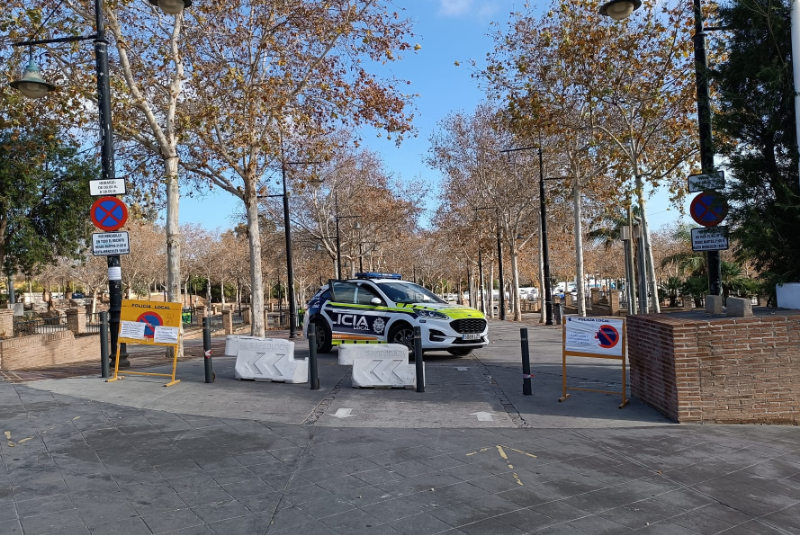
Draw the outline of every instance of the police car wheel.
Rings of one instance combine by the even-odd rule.
[[[410,325],[402,324],[392,329],[389,338],[390,343],[393,343],[405,345],[412,352],[414,348],[414,333],[413,329]]]
[[[332,349],[332,337],[330,329],[325,321],[316,320],[314,321],[317,344],[317,351],[320,353],[330,353]]]

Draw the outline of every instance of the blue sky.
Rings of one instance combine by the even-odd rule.
[[[439,173],[427,167],[422,161],[428,149],[428,138],[435,130],[438,122],[449,113],[456,111],[472,111],[485,97],[471,76],[468,60],[481,61],[494,46],[488,35],[491,22],[499,22],[503,27],[511,11],[520,7],[523,3],[506,0],[397,0],[393,3],[397,9],[404,8],[404,13],[414,21],[415,36],[411,42],[420,44],[423,48],[416,53],[408,53],[404,59],[388,66],[389,71],[399,78],[411,81],[410,92],[421,94],[417,100],[414,124],[417,130],[417,137],[408,137],[399,148],[391,141],[375,138],[372,133],[364,132],[364,144],[382,156],[387,172],[407,181],[418,176],[436,185],[440,179]],[[191,198],[184,196],[181,201],[180,223],[196,223],[208,228],[231,228],[242,211],[240,201],[222,190],[213,190],[202,196]],[[650,228],[656,229],[677,219],[678,213],[674,208],[670,209],[666,192],[656,192],[649,202]],[[429,208],[436,205],[435,198],[428,201]]]

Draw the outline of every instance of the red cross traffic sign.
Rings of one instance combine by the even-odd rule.
[[[709,191],[704,191],[694,198],[690,206],[690,215],[695,222],[706,227],[714,227],[720,224],[724,219],[727,213],[727,203],[723,197],[717,193]]]
[[[602,325],[595,336],[600,346],[605,349],[610,349],[616,346],[620,338],[618,331],[612,325]]]
[[[98,199],[94,202],[90,210],[91,219],[94,225],[98,228],[105,231],[115,231],[125,225],[128,217],[128,211],[127,207],[121,200],[114,197],[105,196]]]

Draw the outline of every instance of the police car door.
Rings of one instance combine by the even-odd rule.
[[[363,341],[376,340],[382,340],[385,336],[384,327],[387,322],[386,313],[380,309],[386,306],[382,299],[368,289],[349,282],[339,281],[331,281],[332,292],[330,301],[325,305],[325,313],[330,319],[333,340],[359,340]],[[381,304],[372,301],[377,298]]]

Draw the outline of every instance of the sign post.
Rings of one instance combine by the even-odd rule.
[[[584,391],[611,394],[619,394],[623,397],[619,408],[625,407],[629,401],[626,396],[626,341],[625,320],[621,318],[609,318],[599,317],[585,318],[568,316],[563,326],[562,357],[562,396],[558,402],[562,402],[570,397],[566,390]],[[620,360],[622,365],[622,392],[573,387],[567,387],[566,360],[567,356]]]
[[[174,347],[172,374],[126,371],[125,375],[139,375],[169,377],[170,381],[163,386],[168,387],[180,383],[175,378],[182,317],[182,303],[160,302],[137,300],[123,300],[121,310],[118,340],[120,344],[124,343]],[[115,362],[114,376],[106,381],[111,382],[124,378],[119,372],[119,357],[120,347],[118,344]]]

